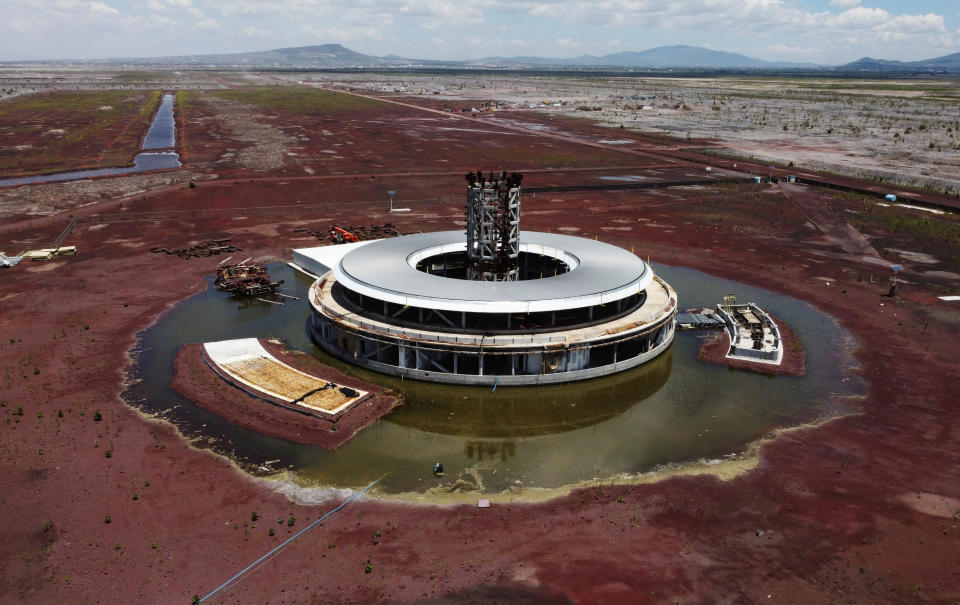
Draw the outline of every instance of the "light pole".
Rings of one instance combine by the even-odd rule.
[[[390,213],[397,212],[410,212],[410,208],[393,208],[393,198],[396,193],[395,191],[389,191],[387,192],[390,197]]]

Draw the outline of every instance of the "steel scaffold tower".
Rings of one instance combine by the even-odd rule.
[[[504,171],[497,177],[491,173],[488,179],[480,171],[465,175],[468,182],[466,207],[467,213],[467,279],[477,281],[519,281],[519,219],[522,175],[514,172],[508,177]]]

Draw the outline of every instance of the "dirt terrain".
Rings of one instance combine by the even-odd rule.
[[[635,485],[598,485],[536,504],[492,496],[492,507],[414,505],[363,497],[306,534],[214,602],[573,602],[953,603],[960,599],[960,442],[956,346],[960,307],[937,297],[957,292],[958,217],[893,206],[871,211],[878,200],[803,186],[701,185],[659,189],[563,191],[524,196],[524,229],[568,231],[623,246],[657,262],[689,267],[803,299],[834,317],[854,336],[867,395],[855,404],[859,413],[764,439],[747,463]],[[255,110],[287,135],[302,129],[282,167],[261,173],[217,160],[252,143],[236,139],[216,107],[201,105],[186,117],[185,145],[200,150],[185,168],[204,176],[195,186],[165,184],[119,198],[106,179],[103,199],[45,209],[51,216],[33,218],[28,204],[0,225],[0,250],[53,241],[73,213],[82,220],[65,243],[78,246],[78,256],[4,269],[0,297],[1,418],[0,501],[5,507],[0,554],[0,602],[186,603],[207,593],[343,500],[348,494],[248,477],[229,461],[183,439],[169,423],[142,415],[120,398],[136,335],[177,302],[205,288],[211,259],[179,260],[149,251],[228,237],[256,262],[290,259],[289,249],[317,242],[295,226],[395,222],[401,232],[454,229],[462,225],[462,168],[527,168],[526,187],[599,182],[596,175],[631,176],[665,165],[691,175],[704,173],[704,164],[670,157],[655,159],[574,143],[579,136],[606,141],[608,129],[558,118],[553,125],[568,141],[500,130],[490,120],[448,125],[440,116],[385,104],[358,109],[339,120],[290,110]],[[401,191],[410,214],[389,214],[383,193]],[[887,298],[892,258],[905,266],[898,294]],[[20,188],[27,200],[46,196],[44,185]],[[327,163],[304,162],[340,142]],[[516,138],[523,142],[500,161],[497,150]],[[569,159],[551,170],[555,153]],[[604,167],[594,175],[576,168]]]
[[[159,103],[160,91],[144,92],[113,91],[71,92],[57,91],[14,98],[0,101],[0,178],[73,170],[131,165]]]
[[[840,80],[809,78],[777,78],[563,77],[519,75],[424,76],[369,74],[346,79],[339,75],[311,74],[311,81],[329,82],[378,94],[411,96],[428,105],[480,109],[482,103],[499,101],[503,110],[529,109],[547,115],[583,115],[611,126],[610,139],[623,127],[640,132],[667,134],[680,140],[695,141],[730,156],[821,171],[960,194],[960,171],[957,159],[960,148],[960,106],[955,80]],[[709,141],[723,141],[718,147]]]

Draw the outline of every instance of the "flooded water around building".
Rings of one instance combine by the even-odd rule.
[[[142,152],[135,156],[133,166],[72,171],[43,175],[37,175],[0,179],[0,187],[37,183],[55,182],[124,174],[181,167],[178,153],[171,151],[158,152],[149,150],[173,149],[176,144],[174,114],[174,94],[165,94],[141,147]]]
[[[801,301],[679,267],[655,266],[657,273],[677,289],[682,308],[713,306],[731,291],[742,301],[754,301],[791,325],[807,352],[807,371],[804,377],[769,376],[696,361],[703,334],[679,331],[671,350],[652,362],[631,371],[584,382],[553,386],[500,388],[450,386],[395,379],[348,366],[322,353],[310,340],[306,328],[309,312],[305,294],[312,280],[279,263],[270,267],[272,277],[286,280],[288,294],[301,297],[282,306],[231,298],[210,288],[178,305],[142,335],[134,375],[143,380],[129,388],[127,399],[148,412],[160,414],[175,423],[184,434],[233,458],[254,474],[289,468],[299,486],[357,488],[388,472],[378,489],[385,493],[432,492],[456,488],[491,494],[519,488],[547,488],[640,475],[666,465],[718,460],[738,454],[751,442],[776,429],[817,421],[849,411],[840,397],[863,393],[862,382],[853,374],[852,339],[833,319]],[[172,377],[171,361],[182,344],[234,338],[281,336],[289,347],[307,352],[348,373],[387,386],[402,394],[404,405],[360,433],[337,451],[272,439],[238,427],[194,405],[169,387]],[[440,479],[432,475],[433,463],[441,461],[446,472]]]

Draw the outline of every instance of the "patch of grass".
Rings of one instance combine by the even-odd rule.
[[[861,198],[859,202],[855,201],[849,206],[857,211],[848,217],[848,222],[861,232],[875,236],[891,236],[898,242],[897,247],[907,246],[911,249],[929,254],[940,260],[943,266],[960,264],[960,222],[955,215],[948,214],[940,215],[893,206],[887,207],[877,205],[874,200]],[[878,244],[881,248],[888,244]]]
[[[960,244],[960,222],[948,220],[942,220],[936,216],[927,217],[915,216],[905,213],[880,207],[868,213],[868,219],[861,222],[869,222],[889,233],[899,235],[904,235],[920,240],[929,240],[952,244]]]
[[[382,102],[341,93],[296,86],[257,86],[257,87],[212,91],[212,95],[223,99],[232,100],[251,105],[266,111],[307,115],[332,114],[341,113],[363,108],[382,107]]]
[[[140,146],[141,139],[159,102],[160,91],[110,91],[55,91],[22,96],[0,103],[0,135],[6,143],[0,147],[0,176],[24,175],[94,167],[129,165]]]
[[[117,73],[111,78],[115,81],[124,82],[149,82],[172,79],[172,72],[162,71],[132,70]]]

